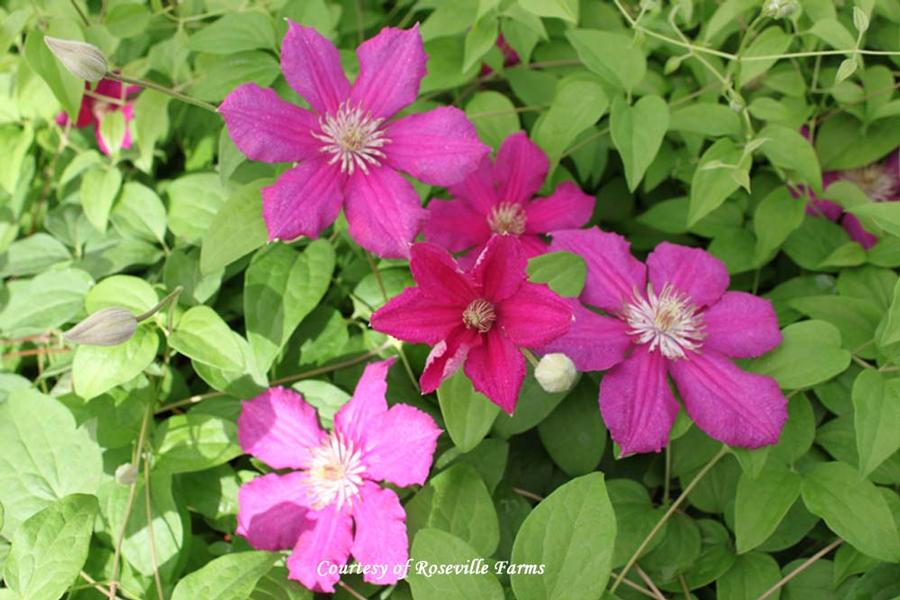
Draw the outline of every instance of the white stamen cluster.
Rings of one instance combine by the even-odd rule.
[[[496,313],[493,305],[485,299],[476,299],[470,303],[463,313],[462,319],[466,327],[470,329],[475,329],[481,333],[485,333],[490,330],[496,318]]]
[[[381,128],[384,118],[375,118],[368,112],[364,112],[361,107],[354,107],[348,100],[339,106],[336,114],[327,114],[319,119],[320,132],[312,132],[313,137],[325,143],[319,151],[333,155],[328,164],[340,163],[341,172],[351,176],[356,168],[368,175],[369,165],[378,167],[386,156],[381,148],[391,141],[385,137],[385,131]]]
[[[648,284],[646,297],[636,290],[632,302],[626,305],[623,314],[629,328],[628,334],[636,337],[636,342],[640,344],[650,344],[650,351],[658,349],[666,357],[670,359],[684,358],[687,351],[695,351],[701,346],[704,338],[702,317],[687,296],[681,294],[667,283],[659,295],[654,292],[652,285]]]
[[[897,179],[888,172],[887,167],[879,164],[874,164],[866,167],[846,171],[843,176],[855,184],[872,200],[876,202],[892,200],[897,191],[898,184]]]
[[[362,463],[360,450],[354,447],[353,443],[338,433],[331,433],[323,444],[311,451],[310,467],[308,471],[307,488],[312,497],[312,508],[320,509],[336,501],[338,510],[345,504],[349,505],[358,494],[363,483],[362,475],[366,470]]]
[[[493,233],[500,235],[512,234],[513,235],[520,235],[524,232],[527,218],[525,210],[519,203],[506,202],[502,202],[493,207],[488,217],[488,223],[490,228]]]

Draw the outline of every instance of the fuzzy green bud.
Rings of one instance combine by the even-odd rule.
[[[71,342],[82,344],[100,346],[113,346],[121,344],[129,340],[134,334],[138,324],[137,320],[132,312],[122,307],[108,307],[92,314],[64,333],[64,338]]]
[[[90,82],[97,82],[104,78],[108,71],[108,60],[102,51],[94,45],[79,41],[67,40],[46,36],[43,40],[54,55],[72,75]]]

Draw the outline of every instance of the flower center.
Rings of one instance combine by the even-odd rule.
[[[527,215],[520,203],[502,202],[493,207],[488,217],[488,223],[490,228],[493,233],[501,235],[511,234],[512,235],[521,235],[525,230]]]
[[[379,166],[385,155],[381,148],[391,141],[385,137],[385,131],[380,128],[385,119],[372,117],[371,113],[363,112],[362,108],[352,106],[348,100],[340,105],[336,113],[325,115],[319,119],[320,132],[312,132],[313,137],[325,143],[319,151],[333,155],[328,164],[340,163],[341,172],[350,175],[358,168],[367,175],[369,166]]]
[[[355,448],[351,441],[340,434],[332,432],[321,446],[312,450],[310,467],[308,471],[308,489],[312,497],[312,505],[314,509],[320,509],[336,501],[339,510],[345,503],[349,505],[358,494],[363,482],[362,475],[366,470],[362,463],[360,450]]]
[[[648,283],[646,298],[635,289],[633,301],[624,308],[624,317],[630,328],[628,333],[637,338],[636,343],[641,344],[649,343],[651,352],[658,348],[663,355],[670,359],[684,358],[687,351],[697,350],[702,344],[704,338],[702,317],[698,313],[698,309],[689,301],[688,297],[677,292],[670,284],[666,284],[658,297],[653,290],[652,285]]]
[[[493,305],[485,299],[476,299],[470,303],[463,313],[462,320],[466,327],[470,329],[475,329],[482,333],[488,332],[496,319],[496,313]]]
[[[896,189],[898,184],[897,178],[893,177],[885,166],[878,164],[874,164],[866,167],[846,171],[843,176],[855,184],[872,200],[876,202],[891,200],[896,193]]]

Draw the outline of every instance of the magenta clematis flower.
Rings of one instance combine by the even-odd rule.
[[[387,372],[395,359],[368,364],[350,401],[335,414],[333,432],[321,430],[315,411],[299,394],[284,388],[272,388],[244,404],[238,423],[239,441],[243,450],[277,469],[292,469],[285,474],[269,473],[251,481],[240,488],[237,533],[245,537],[255,548],[272,551],[293,549],[287,561],[288,575],[314,591],[334,592],[340,569],[352,554],[361,566],[388,565],[388,569],[371,569],[363,575],[367,582],[382,585],[394,584],[403,573],[409,555],[404,510],[395,492],[377,485],[382,479],[400,487],[424,483],[430,470],[437,439],[441,432],[429,415],[407,405],[397,404],[388,409],[385,398]]]
[[[263,213],[270,239],[290,240],[302,235],[314,237],[334,221],[343,205],[352,237],[363,247],[383,257],[405,257],[425,215],[413,186],[397,172],[402,171],[428,184],[445,186],[461,181],[490,149],[478,140],[474,127],[459,109],[448,106],[390,121],[399,110],[415,101],[427,61],[418,27],[407,30],[387,28],[357,48],[360,73],[352,87],[342,70],[337,48],[313,29],[291,22],[282,46],[281,66],[288,83],[310,104],[309,111],[281,100],[274,91],[249,82],[233,90],[219,108],[236,146],[251,159],[267,162],[300,162],[282,175],[274,184],[263,189]]]
[[[420,379],[422,393],[430,393],[462,365],[475,388],[510,414],[514,411],[525,374],[525,360],[519,348],[541,347],[567,332],[573,322],[570,305],[546,287],[526,281],[527,260],[516,238],[509,236],[493,236],[471,271],[463,272],[447,251],[431,243],[413,244],[410,267],[418,287],[407,289],[373,314],[371,324],[374,329],[411,343],[425,343],[433,346]]]
[[[116,80],[104,79],[97,83],[96,87],[92,91],[89,83],[85,82],[85,89],[91,91],[92,95],[85,95],[82,100],[78,117],[73,126],[77,128],[93,127],[99,149],[105,154],[110,154],[108,147],[100,132],[100,124],[104,116],[110,112],[122,111],[126,125],[120,147],[127,149],[131,147],[132,141],[129,124],[134,119],[134,103],[132,96],[140,90],[140,86],[125,86]],[[56,122],[60,125],[65,125],[70,122],[68,115],[61,112],[56,118]],[[102,99],[109,98],[109,102]]]
[[[663,242],[647,257],[646,265],[631,256],[628,243],[623,237],[596,229],[555,233],[551,249],[578,252],[587,261],[588,273],[581,301],[607,312],[607,317],[582,307],[576,308],[575,323],[570,332],[541,351],[567,353],[581,371],[610,369],[600,382],[600,410],[614,440],[620,445],[623,454],[658,451],[665,446],[679,407],[668,384],[667,373],[673,379],[689,415],[706,434],[730,445],[752,448],[775,443],[787,418],[786,400],[774,378],[742,371],[730,359],[760,356],[778,346],[782,337],[770,302],[747,293],[726,291],[730,280],[725,265],[706,251]]]
[[[549,166],[546,154],[521,131],[506,138],[499,150],[494,164],[486,157],[479,168],[460,183],[449,188],[454,199],[448,201],[432,200],[428,206],[429,217],[423,228],[426,240],[434,242],[454,252],[472,249],[460,261],[465,268],[472,265],[493,234],[517,236],[522,243],[527,257],[546,253],[548,246],[542,235],[555,230],[579,228],[585,224],[593,214],[595,198],[586,194],[571,182],[562,182],[551,196],[544,198],[533,198],[545,180]]]

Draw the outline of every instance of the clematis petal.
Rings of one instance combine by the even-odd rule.
[[[307,467],[310,459],[309,450],[318,446],[323,442],[325,435],[318,423],[316,412],[297,392],[281,387],[273,387],[252,399],[243,403],[241,413],[238,419],[238,439],[242,449],[275,469],[290,468],[298,469]]]
[[[476,292],[472,282],[459,268],[452,256],[444,249],[428,242],[414,244],[411,250],[410,268],[415,281],[424,294],[450,304],[461,305],[464,309],[476,296]]]
[[[383,28],[377,35],[361,44],[357,50],[360,67],[359,75],[354,84],[349,97],[356,103],[377,118],[388,118],[416,100],[420,82],[426,72],[427,56],[424,51],[422,38],[417,25],[407,30],[389,27]]]
[[[829,200],[819,199],[814,197],[806,204],[806,213],[815,216],[822,216],[836,222],[840,217],[843,211],[843,207],[835,202]]]
[[[527,259],[542,255],[549,252],[549,243],[540,235],[525,233],[517,236],[521,247]]]
[[[453,197],[461,200],[473,210],[479,213],[485,221],[491,210],[501,199],[498,195],[494,179],[493,165],[489,156],[485,156],[480,161],[476,169],[458,183],[449,186],[448,190]]]
[[[251,545],[257,549],[275,551],[290,549],[295,545],[302,531],[311,525],[305,517],[309,507],[305,501],[307,494],[304,482],[307,474],[300,472],[292,472],[284,475],[272,473],[258,477],[240,487],[238,498],[237,533],[245,537]]]
[[[498,183],[498,194],[502,202],[517,202],[524,203],[537,193],[545,180],[549,167],[547,156],[537,145],[530,141],[524,132],[517,132],[507,137],[498,151],[494,169],[495,177]]]
[[[623,321],[600,315],[587,309],[578,300],[571,300],[573,310],[574,320],[569,331],[561,337],[538,349],[541,354],[559,352],[567,355],[574,363],[578,371],[597,371],[606,370],[623,361],[626,353],[632,346],[632,341],[627,332],[628,327]]]
[[[704,326],[703,332],[705,336],[702,348],[737,358],[746,358],[759,356],[775,348],[781,342],[782,337],[771,301],[743,292],[726,292],[719,301],[708,308],[702,315]]]
[[[303,235],[314,238],[333,222],[339,213],[343,198],[341,187],[342,178],[337,165],[328,165],[323,158],[304,162],[282,174],[275,183],[262,189],[263,214],[270,240],[291,240]]]
[[[280,99],[273,89],[264,89],[254,83],[246,83],[235,88],[218,108],[225,121],[230,136],[240,151],[252,160],[274,163],[298,161],[318,156],[321,143],[310,135],[310,131],[318,127],[316,117],[308,111]]]
[[[343,71],[338,50],[332,43],[311,27],[304,27],[287,18],[288,30],[282,43],[281,56],[281,68],[289,84],[301,96],[319,113],[334,113],[349,94],[350,86]]]
[[[333,503],[318,511],[308,511],[307,516],[311,526],[302,532],[286,563],[290,578],[300,581],[306,587],[314,591],[333,593],[335,583],[341,578],[336,569],[347,563],[350,554],[353,536],[352,527],[352,518],[347,511],[339,511]]]
[[[372,430],[379,421],[382,414],[387,411],[386,393],[387,387],[387,373],[395,361],[395,357],[385,360],[368,364],[358,382],[351,399],[338,410],[334,418],[334,429],[354,443],[355,447],[365,450],[368,446],[368,431]]]
[[[472,382],[475,389],[483,394],[510,415],[514,412],[526,371],[524,357],[517,347],[503,334],[495,328],[481,336],[483,343],[471,349],[463,369]]]
[[[441,246],[452,252],[459,252],[473,247],[485,242],[492,235],[484,215],[475,211],[466,203],[458,199],[447,201],[432,199],[427,207],[428,217],[423,226],[423,231],[425,239]]]
[[[729,285],[729,277],[725,263],[702,249],[683,246],[662,241],[648,256],[646,261],[650,281],[656,293],[660,293],[666,284],[670,284],[680,292],[689,296],[693,303],[699,307],[711,305],[720,298]]]
[[[688,414],[702,430],[712,437],[729,445],[750,448],[755,448],[777,442],[787,417],[787,402],[776,381],[770,377],[746,372],[734,365],[731,360],[715,352],[706,351],[701,354],[692,354],[686,359],[669,362],[668,368],[682,396]]]
[[[373,482],[367,482],[361,490],[359,502],[354,507],[355,535],[352,546],[352,554],[360,565],[383,565],[387,568],[382,572],[373,570],[363,575],[364,582],[380,585],[388,585],[396,583],[408,559],[408,543],[405,512],[396,493],[391,490],[381,488]]]
[[[419,288],[407,288],[374,313],[369,322],[373,329],[410,343],[423,343],[433,345],[446,338],[452,330],[460,325],[462,313],[465,307],[453,302],[425,295]]]
[[[600,394],[600,407],[601,413],[614,441],[620,445],[622,456],[634,453],[658,452],[668,443],[669,433],[676,417],[679,407],[667,383],[664,357],[657,351],[648,352],[646,344],[635,348],[631,355],[608,372],[601,381]]]
[[[485,249],[478,258],[476,263],[471,272],[473,279],[481,285],[484,298],[495,304],[499,303],[515,294],[526,279],[527,259],[516,237],[505,235],[494,235],[488,242]]]
[[[577,229],[586,224],[593,214],[596,198],[583,192],[574,183],[566,181],[560,184],[550,197],[535,199],[526,206],[527,219],[526,224],[526,231],[533,233],[544,233],[564,229]]]
[[[514,345],[530,348],[540,347],[547,344],[568,332],[572,325],[573,313],[570,303],[564,300],[557,294],[543,285],[524,282],[516,293],[497,305],[498,323]]]
[[[356,170],[349,180],[346,189],[347,199],[345,210],[351,237],[364,248],[383,258],[405,258],[409,256],[410,246],[427,214],[420,204],[419,197],[410,183],[389,167],[371,169],[368,174]]]
[[[363,458],[367,468],[367,476],[376,481],[384,480],[403,488],[413,484],[423,485],[431,467],[437,439],[441,432],[430,415],[409,405],[397,404],[378,417],[370,427],[367,450]]]
[[[433,347],[427,358],[425,367],[420,377],[420,385],[422,394],[434,392],[445,379],[454,374],[466,359],[471,349],[483,343],[481,337],[476,331],[468,329],[459,324],[448,336]]]
[[[407,173],[428,184],[445,186],[458,183],[478,167],[481,160],[490,151],[489,147],[479,141],[475,128],[462,111],[454,107],[442,107],[423,113],[410,114],[388,125],[386,136],[391,142],[385,148],[388,164],[396,169]]]
[[[615,314],[620,313],[626,301],[631,300],[636,290],[644,290],[646,278],[646,267],[631,255],[629,242],[619,234],[605,232],[596,227],[584,230],[554,231],[550,251],[567,251],[583,256],[587,265],[587,276],[581,301]]]
[[[878,239],[875,235],[865,230],[858,218],[854,214],[847,213],[842,217],[841,224],[850,236],[851,239],[857,242],[866,249],[869,249],[877,243]]]

